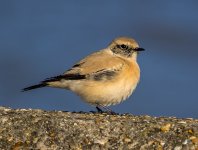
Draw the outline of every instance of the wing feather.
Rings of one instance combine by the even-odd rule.
[[[49,78],[43,81],[45,83],[49,82],[53,82],[63,80],[75,80],[92,79],[97,81],[102,80],[109,80],[116,76],[118,71],[121,70],[124,64],[124,60],[121,59],[110,54],[106,51],[101,51],[94,53],[83,59],[77,63],[70,69],[63,74],[55,77]]]
[[[77,63],[70,69],[63,74],[76,74],[89,75],[98,73],[102,71],[115,71],[120,69],[125,63],[123,59],[118,57],[113,56],[115,55],[110,54],[110,52],[104,50],[102,51],[101,51],[94,53],[83,59]]]

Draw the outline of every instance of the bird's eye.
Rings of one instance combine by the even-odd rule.
[[[128,49],[128,46],[123,44],[121,45],[120,46],[121,49],[126,49],[124,50]]]

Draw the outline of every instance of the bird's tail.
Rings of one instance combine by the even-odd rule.
[[[64,88],[63,87],[65,88],[65,85],[62,86],[60,83],[60,81],[64,79],[65,80],[78,80],[85,79],[86,77],[86,75],[72,74],[63,74],[65,75],[61,75],[45,79],[45,80],[40,82],[39,84],[24,88],[25,89],[22,89],[23,92],[39,88],[46,87],[46,86],[53,87],[57,87],[62,88],[60,87]]]
[[[46,82],[42,82],[39,84],[27,87],[23,89],[22,88],[22,92],[23,92],[35,89],[45,87],[48,85]]]
[[[42,81],[38,84],[24,88],[23,90],[22,88],[22,92],[23,92],[35,89],[44,87],[52,85],[50,84],[58,81],[59,81],[65,77],[62,75],[58,75],[60,76],[56,76],[54,77],[48,78]]]

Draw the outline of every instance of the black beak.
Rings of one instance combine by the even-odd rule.
[[[134,51],[144,51],[146,49],[142,48],[138,48],[140,47],[136,48],[135,47]]]

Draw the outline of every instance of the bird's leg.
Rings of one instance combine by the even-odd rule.
[[[99,113],[103,113],[103,110],[98,106],[96,106],[96,108]]]
[[[96,108],[99,113],[103,113],[104,111],[101,108],[103,108],[104,110],[106,110],[106,113],[108,113],[108,114],[117,114],[107,107],[103,105],[99,104],[96,106]],[[100,107],[102,107],[100,108]]]

